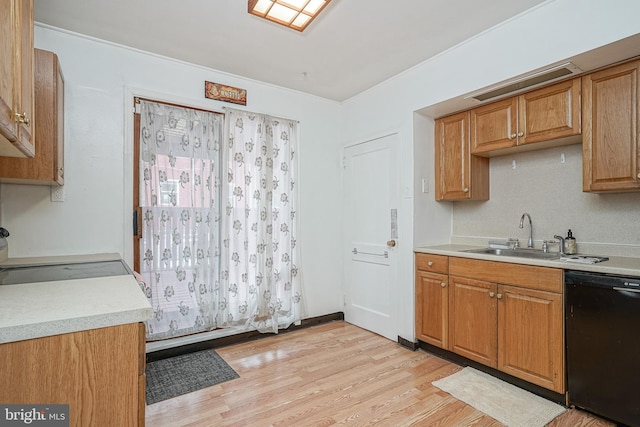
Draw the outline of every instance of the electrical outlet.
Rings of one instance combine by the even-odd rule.
[[[64,202],[65,197],[64,186],[55,186],[57,187],[52,186],[51,189],[51,194],[50,196],[51,202]]]

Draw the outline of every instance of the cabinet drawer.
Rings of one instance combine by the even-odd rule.
[[[562,293],[563,277],[563,270],[556,268],[542,267],[527,265],[462,258],[450,257],[450,275],[454,276],[467,277],[496,283],[516,285],[526,288],[547,291],[551,292]]]
[[[424,271],[448,274],[448,270],[449,262],[447,256],[428,254],[416,253],[415,259],[416,265],[416,269]]]

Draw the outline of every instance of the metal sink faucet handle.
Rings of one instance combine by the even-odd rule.
[[[527,248],[532,248],[534,247],[533,243],[532,234],[532,222],[531,217],[528,213],[524,213],[521,217],[519,226],[520,230],[524,228],[524,222],[525,216],[528,218],[529,222],[529,236],[527,246]]]

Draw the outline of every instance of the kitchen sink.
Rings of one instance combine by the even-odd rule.
[[[462,251],[469,253],[486,254],[490,255],[505,256],[526,258],[539,259],[559,259],[561,255],[557,252],[545,252],[540,249],[526,248],[505,249],[495,248],[482,248],[480,249],[475,249]]]

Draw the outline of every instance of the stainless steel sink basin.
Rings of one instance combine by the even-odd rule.
[[[486,254],[490,255],[505,256],[538,259],[560,259],[560,254],[556,252],[544,252],[539,249],[523,248],[509,249],[487,248],[482,248],[480,249],[475,249],[462,251],[469,253]]]

